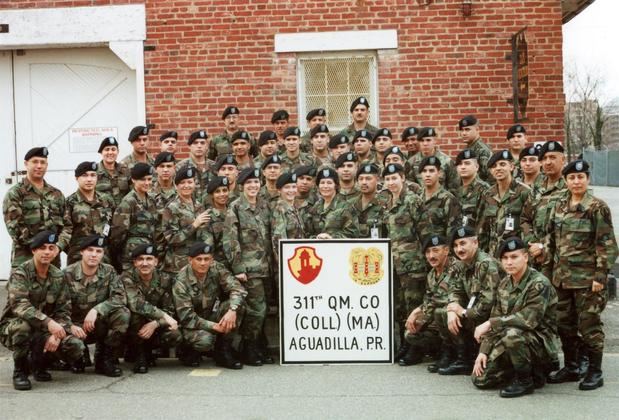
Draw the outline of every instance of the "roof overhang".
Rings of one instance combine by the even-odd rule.
[[[594,2],[596,0],[561,0],[562,10],[562,23],[564,24],[568,22],[576,16]]]

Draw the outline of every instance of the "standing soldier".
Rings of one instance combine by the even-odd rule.
[[[138,245],[153,243],[158,219],[156,206],[149,194],[152,183],[153,169],[150,165],[143,163],[137,163],[130,172],[133,185],[133,189],[125,196],[113,215],[110,239],[111,244],[119,250],[121,254],[120,260],[124,271],[132,267],[131,253]]]
[[[113,267],[102,262],[107,244],[107,240],[104,236],[96,235],[89,235],[81,239],[80,248],[81,260],[67,266],[64,270],[64,278],[69,287],[72,306],[70,331],[73,335],[87,344],[96,342],[95,359],[95,372],[101,374],[112,377],[122,376],[122,371],[119,366],[116,358],[124,342],[125,335],[129,324],[130,314],[129,310],[124,306],[125,298],[124,288],[119,280]],[[91,365],[88,347],[85,346],[84,356],[73,363],[71,370],[75,373],[83,373],[86,367]]]
[[[117,140],[113,137],[107,137],[100,144],[98,151],[102,156],[102,160],[98,164],[97,172],[98,178],[96,188],[97,192],[106,193],[112,197],[116,207],[122,199],[130,190],[130,170],[126,166],[121,164],[116,161],[119,153],[118,144]]]
[[[277,139],[278,151],[284,151],[284,133],[289,125],[289,113],[285,110],[281,109],[274,112],[271,118],[271,123],[273,127],[272,131],[276,133]]]
[[[128,140],[132,146],[132,152],[119,162],[131,170],[135,164],[139,162],[153,165],[154,161],[148,153],[149,139],[149,128],[146,126],[136,126],[129,132]]]
[[[386,203],[378,193],[377,195],[380,171],[378,166],[374,164],[363,164],[356,173],[357,182],[361,195],[352,202],[359,217],[358,221],[359,231],[359,238],[369,238],[376,239],[380,238],[383,224],[383,220]]]
[[[326,111],[322,108],[317,108],[310,110],[306,116],[306,120],[308,124],[308,129],[306,133],[301,137],[301,142],[300,147],[301,151],[306,153],[310,153],[312,148],[311,143],[311,138],[309,134],[314,127],[321,124],[326,124]]]
[[[355,182],[356,181],[357,165],[357,157],[355,153],[351,152],[346,152],[338,157],[335,162],[335,167],[338,174],[339,182],[340,180],[339,196],[349,201],[353,201],[360,197],[361,193]]]
[[[59,238],[57,246],[67,254],[67,264],[72,264],[82,259],[80,253],[82,240],[89,235],[97,234],[107,238],[110,233],[112,220],[115,204],[110,196],[96,191],[97,175],[97,164],[93,162],[82,162],[77,167],[74,172],[78,185],[78,190],[67,198],[64,219],[64,226]],[[106,255],[106,262],[110,261],[109,255]]]
[[[223,112],[222,119],[224,122],[224,130],[218,135],[214,137],[208,148],[208,158],[215,161],[219,155],[232,153],[232,143],[231,136],[239,129],[238,125],[238,121],[240,113],[239,109],[235,106],[227,106]]]
[[[260,191],[260,197],[267,202],[269,206],[273,205],[279,197],[279,191],[276,185],[278,179],[282,172],[281,167],[281,159],[276,153],[267,158],[263,163],[263,167],[260,169],[265,182]]]
[[[197,169],[196,184],[194,195],[197,200],[202,201],[206,192],[206,188],[212,175],[211,170],[214,163],[213,161],[207,158],[207,152],[209,148],[209,142],[207,133],[203,130],[199,130],[190,134],[187,142],[190,149],[190,156],[176,164],[176,170],[179,171],[181,167],[192,166]]]
[[[352,138],[358,130],[367,130],[372,136],[379,130],[370,124],[369,123],[369,103],[368,99],[362,96],[355,99],[350,106],[350,111],[352,118],[352,123],[348,127],[341,131],[341,134],[345,134],[348,138]]]
[[[211,179],[207,188],[210,206],[209,212],[211,217],[210,221],[206,227],[207,233],[208,243],[212,244],[213,250],[213,255],[216,261],[224,265],[229,269],[227,260],[225,256],[223,245],[223,233],[226,228],[225,221],[228,207],[230,194],[230,183],[227,177],[223,176],[216,176]]]
[[[250,168],[254,168],[254,163],[251,156],[250,152],[251,148],[251,137],[247,131],[238,131],[233,134],[231,138],[232,148],[232,153],[237,163],[239,170]]]
[[[411,126],[404,129],[401,135],[401,141],[403,144],[407,154],[407,158],[413,157],[419,150],[417,141],[418,129]]]
[[[489,172],[488,161],[492,155],[492,149],[482,141],[480,136],[478,120],[472,115],[468,115],[461,119],[458,124],[460,136],[467,148],[472,150],[475,152],[479,166],[479,175],[481,179],[489,183],[493,182]]]
[[[521,150],[519,157],[519,161],[523,176],[521,181],[535,191],[536,194],[539,194],[541,189],[541,185],[543,181],[543,176],[541,172],[541,162],[539,158],[540,150],[537,146],[531,146]]]
[[[71,335],[70,329],[71,302],[68,286],[64,280],[61,270],[53,266],[52,262],[59,253],[56,245],[57,235],[51,231],[42,231],[31,238],[30,245],[32,257],[12,271],[7,285],[8,297],[7,303],[0,318],[0,341],[4,346],[13,351],[14,368],[13,375],[13,385],[16,390],[31,390],[31,383],[27,376],[31,370],[35,380],[41,382],[51,381],[52,377],[46,369],[46,358],[51,356],[56,359],[62,359],[71,364],[82,357],[84,350],[84,345],[81,340]],[[28,360],[28,353],[31,352],[31,367]]]
[[[385,153],[383,164],[383,168],[389,164],[399,164],[405,168],[405,173],[409,173],[409,165],[405,158],[405,154],[400,148],[399,146],[391,146]],[[422,189],[420,185],[417,183],[416,179],[412,181],[407,179],[406,182],[406,187],[415,193],[420,194]]]
[[[387,152],[393,145],[391,132],[387,128],[382,128],[377,130],[372,140],[372,144],[375,151],[373,163],[377,164],[382,171],[383,168],[383,164],[385,156]]]
[[[131,312],[127,340],[130,349],[135,355],[133,373],[144,374],[148,372],[149,365],[154,367],[155,361],[151,350],[157,347],[169,348],[180,344],[182,339],[178,326],[178,322],[172,317],[175,311],[170,288],[164,286],[159,272],[156,268],[158,261],[154,244],[147,243],[139,245],[131,251],[132,267],[124,272],[120,277],[126,296],[126,305]]]
[[[330,137],[328,128],[325,124],[321,124],[314,127],[310,132],[311,142],[312,146],[311,155],[315,162],[315,164],[319,169],[323,166],[332,166],[332,159],[328,147]]]
[[[262,132],[259,137],[258,142],[258,146],[259,152],[257,156],[253,159],[253,163],[254,167],[260,169],[264,161],[270,157],[278,153],[278,141],[277,134],[273,131],[268,130]]]
[[[477,156],[473,150],[469,149],[465,149],[456,155],[456,167],[460,180],[460,186],[455,194],[461,206],[462,219],[461,224],[472,227],[476,231],[483,212],[482,206],[486,192],[490,187],[486,182],[481,180],[478,176],[479,164],[477,160]]]
[[[546,242],[547,248],[542,272],[550,278],[558,294],[557,316],[558,330],[564,353],[565,367],[549,376],[549,382],[554,383],[578,381],[580,377],[577,358],[578,352],[589,354],[589,367],[585,377],[579,384],[579,390],[592,390],[604,385],[601,368],[605,338],[601,316],[608,298],[607,277],[610,269],[617,258],[618,250],[609,208],[606,203],[592,195],[587,189],[589,185],[589,165],[584,160],[576,160],[567,165],[562,172],[566,181],[568,192],[556,202],[550,213]],[[578,348],[578,335],[582,336],[582,348]]]
[[[524,126],[520,124],[515,124],[509,128],[506,135],[509,145],[509,149],[508,149],[514,158],[514,164],[515,168],[513,173],[513,177],[519,181],[522,181],[523,175],[520,163],[520,154],[524,149],[527,142],[526,135],[526,130]]]
[[[175,131],[167,131],[162,134],[159,138],[160,144],[160,152],[167,152],[173,154],[175,154],[177,150],[178,137],[178,133]]]
[[[237,183],[239,172],[238,165],[233,155],[221,155],[218,159],[214,168],[217,176],[223,176],[227,178],[228,182],[227,186],[228,190],[228,203],[230,203],[239,197],[241,193],[240,187]],[[205,202],[205,207],[209,207],[211,205],[210,196]]]
[[[440,162],[441,168],[441,172],[439,180],[440,184],[447,190],[453,193],[457,191],[459,182],[458,175],[450,157],[441,151],[437,144],[437,133],[435,129],[431,127],[422,127],[417,134],[419,152],[408,159],[408,166],[407,179],[423,185],[422,177],[419,165],[424,158],[431,156],[435,156]]]
[[[302,220],[306,220],[309,210],[316,202],[318,199],[318,195],[316,191],[316,185],[315,180],[317,171],[315,167],[306,165],[297,168],[294,172],[297,176],[297,195],[295,201],[295,205],[301,214]]]
[[[51,230],[58,235],[63,229],[63,218],[65,211],[65,199],[61,191],[47,183],[44,178],[48,168],[48,149],[44,147],[37,147],[29,150],[26,154],[24,160],[24,165],[26,169],[26,177],[14,186],[10,188],[3,200],[3,212],[5,224],[12,241],[12,250],[11,267],[15,268],[33,257],[29,244],[34,235],[43,230]],[[60,260],[54,255],[54,264],[59,266]],[[52,249],[59,250],[55,245]]]
[[[372,150],[372,133],[365,129],[355,132],[352,142],[353,147],[354,151],[357,155],[360,164],[375,163],[376,159]],[[376,165],[379,166],[379,170],[381,165]]]
[[[162,152],[157,155],[154,163],[157,179],[155,184],[150,193],[154,198],[158,211],[164,210],[168,203],[176,197],[176,191],[174,183],[175,171],[175,158],[173,153],[167,152]]]
[[[307,165],[314,166],[314,160],[306,153],[300,150],[300,129],[297,127],[288,127],[284,133],[284,142],[285,150],[280,155],[282,162],[282,170],[286,172],[292,172],[300,166]]]
[[[333,163],[335,162],[339,156],[343,154],[351,151],[350,141],[348,137],[342,134],[338,134],[330,138],[329,145],[329,151],[331,155]]]
[[[447,237],[454,227],[460,224],[461,220],[461,210],[460,205],[453,194],[445,189],[439,182],[440,175],[442,171],[440,159],[434,156],[430,156],[422,159],[419,165],[419,170],[423,180],[424,188],[422,196],[423,203],[422,210],[424,217],[420,222],[420,228],[425,235],[434,234]]]
[[[223,237],[224,250],[229,265],[235,277],[240,281],[247,291],[246,306],[246,314],[241,327],[241,334],[243,338],[243,363],[253,366],[260,366],[265,363],[273,363],[273,359],[266,353],[266,349],[260,349],[257,342],[262,333],[267,310],[265,287],[268,287],[271,276],[272,258],[271,250],[270,213],[267,203],[259,197],[260,185],[260,170],[248,168],[240,173],[238,182],[243,186],[243,192],[240,198],[235,201],[229,206],[226,218],[226,226]]]

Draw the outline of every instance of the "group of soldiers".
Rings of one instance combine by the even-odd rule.
[[[272,363],[264,330],[267,313],[278,311],[279,239],[390,238],[392,245],[396,327],[400,338],[396,358],[402,367],[422,362],[427,355],[436,358],[427,370],[444,375],[470,374],[479,388],[501,387],[504,398],[523,395],[548,382],[581,381],[579,389],[595,389],[603,384],[601,366],[604,338],[600,315],[607,301],[606,277],[618,254],[608,205],[589,193],[589,165],[580,159],[567,163],[562,144],[551,140],[538,147],[528,144],[525,127],[517,123],[506,132],[510,148],[494,152],[481,140],[479,121],[470,114],[457,122],[463,148],[453,160],[440,150],[440,138],[435,127],[406,127],[397,146],[390,130],[369,125],[369,100],[360,96],[350,106],[352,124],[337,134],[330,133],[324,108],[307,113],[307,134],[289,124],[289,113],[278,109],[271,118],[272,128],[255,137],[239,127],[239,108],[230,105],[223,112],[224,131],[211,139],[203,129],[188,135],[189,158],[177,161],[178,132],[168,131],[160,135],[160,151],[154,159],[149,155],[150,128],[137,125],[128,136],[133,151],[119,162],[119,143],[113,136],[102,139],[99,162],[81,162],[74,171],[78,189],[67,197],[45,181],[49,151],[44,147],[32,148],[25,156],[26,177],[8,191],[3,204],[4,219],[13,244],[8,300],[0,321],[0,341],[13,352],[15,389],[31,389],[30,372],[36,381],[51,381],[48,367],[62,359],[75,374],[92,364],[87,344],[95,344],[94,371],[109,376],[122,375],[118,358],[133,362],[133,372],[146,373],[172,347],[184,365],[198,366],[204,354],[213,357],[218,365],[232,369]],[[564,368],[558,369],[559,337],[565,358]],[[67,255],[67,266],[60,271],[60,251]]]

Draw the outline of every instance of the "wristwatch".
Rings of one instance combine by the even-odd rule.
[[[238,306],[236,305],[231,305],[229,309],[232,311],[236,312],[238,308]]]
[[[463,313],[461,314],[463,318],[466,318],[467,316],[467,309],[465,309],[461,312]]]

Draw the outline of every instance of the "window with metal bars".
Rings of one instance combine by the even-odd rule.
[[[377,70],[375,53],[366,53],[344,54],[335,55],[331,53],[318,55],[302,56],[298,57],[298,102],[300,121],[304,118],[310,110],[317,108],[324,108],[327,113],[327,124],[332,134],[337,132],[351,124],[352,120],[349,109],[353,100],[360,96],[365,96],[370,101],[370,124],[377,125],[378,117],[377,102]]]

